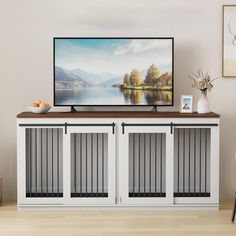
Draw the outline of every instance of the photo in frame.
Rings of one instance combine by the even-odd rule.
[[[191,95],[181,95],[180,104],[180,112],[183,113],[192,113],[193,111],[193,96]]]
[[[222,76],[225,77],[236,77],[236,5],[224,5],[223,8],[223,48],[222,69]]]

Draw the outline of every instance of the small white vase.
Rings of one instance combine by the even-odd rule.
[[[197,107],[197,112],[200,113],[209,113],[209,105],[208,101],[207,94],[206,92],[201,92],[201,95],[199,99],[198,98]]]

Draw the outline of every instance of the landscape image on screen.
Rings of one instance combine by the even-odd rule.
[[[55,105],[153,105],[172,105],[172,86],[173,81],[172,76],[172,39],[156,39],[152,38],[148,39],[125,39],[117,38],[113,39],[105,38],[94,39],[80,38],[59,38],[54,40],[55,66],[54,70],[55,96]]]

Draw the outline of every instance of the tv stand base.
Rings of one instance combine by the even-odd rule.
[[[154,105],[151,111],[152,112],[158,112],[157,107],[158,106]]]
[[[78,112],[73,105],[72,107],[71,105],[71,110],[70,111],[71,113],[75,113]]]

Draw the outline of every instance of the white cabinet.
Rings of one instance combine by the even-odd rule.
[[[118,113],[112,117],[101,115],[103,117],[79,117],[79,114],[64,117],[62,112],[52,117],[36,117],[32,114],[27,113],[30,117],[19,116],[17,122],[17,163],[18,207],[78,207],[78,208],[95,206],[99,207],[128,208],[145,208],[168,209],[172,207],[183,209],[193,209],[197,207],[203,209],[218,209],[219,203],[219,116],[213,113],[205,116],[197,115],[188,115],[176,113],[174,118],[166,113],[166,118],[154,115],[150,118],[140,117],[141,112],[137,117],[120,117]]]

